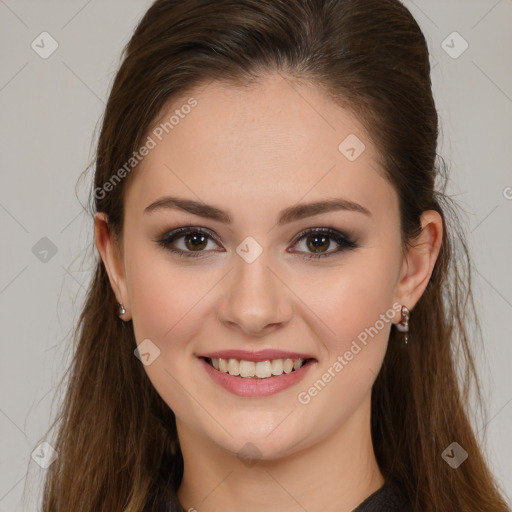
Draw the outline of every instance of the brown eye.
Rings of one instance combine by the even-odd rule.
[[[180,228],[165,235],[158,243],[166,249],[182,256],[191,257],[200,256],[205,252],[210,252],[206,249],[211,241],[212,245],[209,249],[215,250],[218,246],[213,235],[201,228]]]
[[[192,234],[190,235],[186,235],[183,237],[185,241],[185,245],[189,250],[193,251],[200,250],[204,249],[207,245],[207,237],[202,234]]]
[[[305,259],[328,257],[344,252],[344,251],[358,247],[357,243],[348,236],[343,233],[331,228],[317,228],[312,230],[308,230],[300,234],[295,245],[299,245],[304,240],[304,250],[292,252],[303,252]],[[328,250],[332,243],[339,246],[333,250]]]
[[[304,257],[307,259],[327,257],[358,247],[355,241],[343,233],[331,228],[315,228],[301,233],[294,245],[298,245],[304,241],[304,250],[292,251],[293,252],[304,253]],[[166,249],[181,256],[190,257],[198,257],[219,247],[215,236],[208,231],[202,228],[183,227],[173,231],[164,236],[158,243]],[[333,243],[339,247],[329,250]],[[211,241],[213,245],[208,251],[208,245]]]
[[[329,248],[330,242],[330,238],[324,235],[315,234],[313,235],[309,235],[306,240],[307,247],[313,252],[325,252]]]

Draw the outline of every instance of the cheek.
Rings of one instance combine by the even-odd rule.
[[[399,307],[393,304],[396,281],[398,269],[397,264],[400,252],[388,247],[388,250],[367,248],[359,253],[354,253],[340,267],[317,272],[308,279],[308,287],[297,293],[302,297],[308,297],[307,304],[317,315],[325,326],[323,330],[326,334],[325,343],[331,361],[350,348],[352,341],[357,340],[366,345],[386,344],[392,322],[396,317]],[[382,349],[378,349],[376,356],[382,355]]]
[[[131,259],[127,261],[127,276],[133,319],[134,329],[137,341],[146,338],[154,339],[163,348],[172,340],[174,345],[187,338],[187,333],[193,325],[197,326],[197,322],[190,322],[196,313],[195,308],[200,305],[200,300],[212,286],[215,281],[211,273],[203,272],[200,277],[197,270],[192,266],[178,265],[163,252],[153,250],[134,250],[131,254]]]
[[[315,283],[314,292],[309,294],[311,301],[307,304],[318,316],[312,327],[312,331],[324,333],[321,340],[327,355],[313,378],[306,381],[299,391],[298,401],[311,418],[321,417],[326,425],[335,426],[346,420],[357,408],[365,396],[369,393],[382,364],[386,352],[389,333],[399,307],[393,300],[398,252],[395,254],[375,251],[375,255],[366,253],[364,257],[356,258],[338,271],[327,274],[318,273],[318,279],[309,281]]]
[[[173,410],[177,417],[186,418],[192,423],[196,423],[200,420],[193,414],[194,408],[188,393],[195,395],[193,383],[197,362],[193,354],[195,346],[191,341],[199,339],[203,328],[205,297],[219,279],[213,272],[199,271],[190,266],[176,264],[164,253],[152,249],[134,248],[126,260],[126,270],[135,337],[138,344],[147,338],[159,348],[158,357],[149,365],[143,367],[155,389]]]

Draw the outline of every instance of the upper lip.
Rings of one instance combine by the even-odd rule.
[[[224,350],[214,351],[207,353],[198,354],[198,357],[201,357],[213,359],[215,358],[243,360],[256,362],[261,361],[280,359],[314,359],[314,357],[308,354],[287,351],[281,350],[268,349],[259,351],[235,350]]]

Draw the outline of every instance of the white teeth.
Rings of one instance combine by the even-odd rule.
[[[228,374],[236,376],[240,374],[240,364],[238,360],[230,358],[228,362]]]
[[[225,359],[219,358],[218,362],[219,364],[219,370],[224,373],[227,373],[228,369],[228,361]]]
[[[296,370],[300,368],[302,366],[303,360],[299,359],[293,361],[293,369]]]
[[[293,360],[289,359],[285,359],[283,365],[283,369],[285,373],[289,373],[292,371],[293,367]]]
[[[241,362],[240,360],[240,376],[243,377],[253,377],[255,374],[256,370],[256,366],[254,362],[242,360]]]
[[[256,368],[255,375],[259,378],[266,378],[271,377],[272,373],[271,368],[271,362],[267,360],[268,361],[261,361],[256,363]]]
[[[283,372],[283,361],[282,359],[272,360],[271,367],[272,375],[281,375]]]
[[[245,378],[257,377],[258,378],[268,378],[272,376],[278,376],[284,373],[288,374],[294,370],[298,370],[304,364],[304,359],[297,359],[293,360],[289,358],[254,362],[252,361],[232,359],[212,358],[211,361],[213,367],[217,370],[235,376],[239,376]]]

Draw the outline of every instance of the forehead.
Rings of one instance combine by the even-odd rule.
[[[342,195],[354,201],[370,203],[392,199],[394,193],[379,164],[377,151],[357,118],[349,111],[332,102],[322,90],[309,85],[303,85],[276,75],[246,87],[234,86],[215,82],[195,88],[173,101],[152,125],[148,133],[152,148],[137,168],[126,197],[129,202],[147,203],[166,193],[217,203],[227,201],[260,209],[264,206],[308,200]]]

